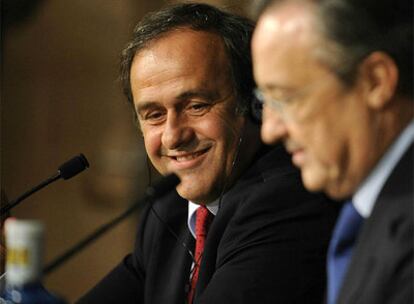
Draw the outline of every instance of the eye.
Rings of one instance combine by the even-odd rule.
[[[187,110],[190,114],[197,115],[201,115],[207,112],[208,112],[211,107],[211,104],[204,102],[192,102],[187,105]]]
[[[299,93],[295,92],[288,92],[290,93],[279,94],[269,98],[270,100],[280,104],[284,106],[291,105],[295,103],[299,100],[300,100],[301,96]]]
[[[294,102],[297,98],[297,96],[293,95],[289,95],[291,96],[285,96],[281,98],[278,99],[280,102],[287,105],[288,104],[290,104],[294,103]]]
[[[141,120],[145,121],[146,123],[153,124],[158,124],[164,121],[165,117],[165,112],[160,110],[150,110],[152,111],[148,111],[142,115],[139,116],[141,116]]]

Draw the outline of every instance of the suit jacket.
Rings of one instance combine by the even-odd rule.
[[[413,144],[400,160],[383,187],[370,217],[365,222],[357,242],[353,256],[338,299],[338,303],[356,303],[373,304],[390,303],[394,304],[405,303],[414,303],[413,294],[414,283],[413,278],[413,244],[414,240],[413,229],[414,216],[413,175]]]
[[[320,303],[323,297],[325,282],[325,256],[332,229],[337,216],[338,206],[320,194],[309,194],[303,187],[299,173],[291,164],[290,158],[281,146],[262,154],[229,191],[222,198],[221,208],[211,224],[206,241],[193,303],[262,303]],[[79,303],[140,303],[181,304],[185,303],[189,284],[190,269],[192,261],[190,253],[194,247],[194,240],[187,227],[188,203],[174,192],[156,201],[144,211],[141,218],[134,252],[126,257],[111,273],[79,301]]]

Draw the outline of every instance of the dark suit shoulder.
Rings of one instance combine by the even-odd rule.
[[[211,272],[212,278],[203,294],[201,303],[321,303],[325,285],[325,258],[332,228],[335,222],[338,210],[338,204],[319,194],[311,194],[304,189],[298,170],[291,165],[290,158],[282,148],[276,147],[261,156],[244,176],[240,180],[223,198],[221,207],[210,228],[207,242],[208,246],[216,249],[205,248],[205,260],[214,261],[215,268],[205,270]]]
[[[365,223],[358,239],[352,260],[341,291],[339,303],[410,303],[414,302],[413,293],[414,284],[413,277],[414,266],[413,261],[414,219],[413,174],[413,145],[401,159],[392,172],[381,191],[370,216]]]
[[[240,181],[223,197],[221,213],[225,214],[229,217],[233,217],[237,221],[244,221],[253,218],[259,217],[266,214],[271,217],[276,221],[286,219],[292,214],[310,216],[320,214],[320,216],[325,215],[327,220],[334,221],[336,217],[341,204],[331,200],[321,193],[311,193],[306,190],[302,182],[299,170],[292,165],[290,158],[282,146],[278,146],[263,155]]]

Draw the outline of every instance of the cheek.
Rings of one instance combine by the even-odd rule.
[[[310,153],[315,164],[322,169],[329,171],[329,176],[336,176],[342,164],[342,153],[344,144],[344,140],[338,126],[339,122],[321,119],[314,126],[310,128],[306,138],[308,142]]]
[[[144,142],[146,151],[149,157],[153,163],[160,154],[161,140],[161,135],[156,132],[149,131],[147,130],[143,130]]]
[[[235,117],[233,121],[229,124],[224,125],[224,129],[221,129],[222,134],[226,135],[222,135],[226,152],[234,152],[237,146],[242,135],[244,123],[244,119],[237,117]]]
[[[317,165],[321,165],[329,162],[329,158],[331,155],[330,150],[331,146],[335,141],[335,137],[330,135],[332,128],[327,121],[323,120],[325,118],[320,116],[315,118],[310,121],[302,122],[290,122],[286,124],[289,134],[294,145],[296,144],[305,150],[308,164]]]
[[[223,143],[227,146],[232,146],[236,137],[238,137],[243,124],[242,118],[236,116],[232,116],[228,115],[218,115],[215,117],[208,117],[211,119],[205,119],[198,124],[196,133],[201,137],[204,137],[215,141],[218,143]]]

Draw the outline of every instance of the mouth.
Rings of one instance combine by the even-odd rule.
[[[192,168],[199,164],[204,158],[204,157],[211,147],[207,147],[207,148],[192,152],[179,153],[170,155],[166,155],[172,162],[174,169],[187,169]]]
[[[178,162],[183,162],[192,160],[207,152],[208,149],[209,151],[209,148],[207,148],[202,150],[194,152],[182,154],[174,156],[168,156],[171,158],[177,161]]]
[[[292,143],[293,142],[287,142],[285,146],[288,153],[292,155],[292,161],[295,166],[300,167],[303,165],[305,158],[305,150],[297,145]]]

